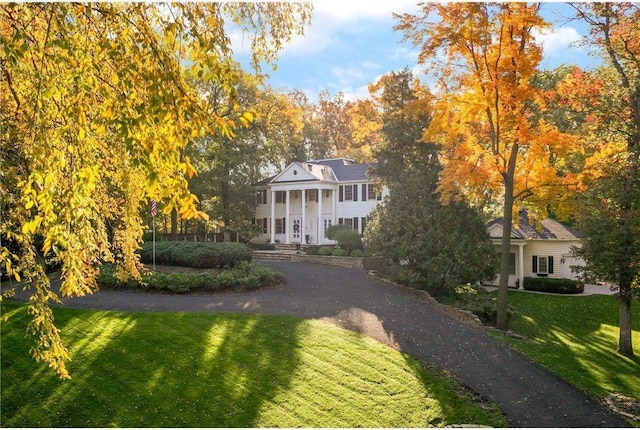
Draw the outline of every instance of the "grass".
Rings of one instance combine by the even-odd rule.
[[[25,305],[4,301],[2,305],[2,350],[1,421],[3,427],[416,427],[443,426],[455,423],[472,423],[501,427],[508,425],[499,411],[480,406],[453,380],[378,342],[323,322],[287,317],[217,313],[133,313],[55,309],[56,322],[71,352],[72,361],[68,364],[73,380],[61,382],[44,366],[33,362],[29,355],[30,339],[24,335],[28,318]]]
[[[511,322],[510,329],[523,335],[525,339],[517,339],[499,335],[501,339],[512,347],[581,389],[598,398],[604,398],[611,393],[620,393],[634,398],[640,401],[640,318],[637,301],[633,304],[632,339],[636,358],[628,358],[616,353],[618,338],[618,302],[615,297],[599,295],[573,297],[533,294],[510,291],[508,297],[508,303],[516,309],[518,313]]]

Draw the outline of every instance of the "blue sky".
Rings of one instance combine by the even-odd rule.
[[[376,81],[384,74],[407,67],[418,77],[425,81],[421,66],[417,65],[418,50],[408,42],[402,42],[402,33],[392,31],[395,24],[391,13],[418,13],[417,1],[342,0],[341,2],[321,0],[314,2],[314,11],[311,26],[307,28],[304,37],[297,37],[280,52],[276,71],[270,71],[269,84],[276,89],[285,90],[300,89],[314,102],[321,90],[328,90],[331,96],[343,91],[347,100],[367,97],[367,85]],[[576,64],[588,69],[599,63],[597,57],[590,56],[584,48],[572,46],[587,30],[576,22],[566,22],[572,14],[572,8],[562,3],[551,2],[543,4],[543,16],[552,24],[553,30],[537,36],[544,47],[545,58],[542,65],[543,69],[552,69],[561,64]],[[233,48],[240,54],[243,48],[236,43]]]

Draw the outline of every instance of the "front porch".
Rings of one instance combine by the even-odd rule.
[[[295,244],[333,244],[334,242],[326,239],[325,232],[330,226],[336,223],[336,193],[334,187],[328,187],[316,183],[301,187],[291,188],[282,185],[273,187],[270,194],[270,214],[268,230],[270,243]]]

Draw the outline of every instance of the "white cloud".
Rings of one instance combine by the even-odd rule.
[[[297,55],[302,54],[311,55],[324,51],[341,42],[339,34],[346,32],[357,33],[363,28],[367,28],[377,21],[386,21],[382,25],[386,32],[393,25],[392,13],[415,12],[417,6],[415,0],[399,0],[394,2],[382,0],[344,0],[340,2],[323,0],[313,2],[314,8],[311,25],[305,28],[305,36],[296,36],[283,50],[282,55]]]
[[[570,49],[573,50],[579,49],[571,44],[581,40],[581,36],[577,30],[571,27],[559,27],[561,28],[540,30],[534,32],[534,36],[537,41],[542,44],[545,56],[550,56],[562,53],[562,52]]]

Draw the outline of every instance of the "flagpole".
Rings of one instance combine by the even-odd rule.
[[[153,250],[153,270],[155,273],[156,267],[156,253],[155,232],[155,218],[157,214],[157,205],[155,201],[152,201],[151,208],[152,221],[153,227],[152,240],[153,246],[152,244]]]
[[[156,269],[156,253],[155,234],[155,215],[153,218],[153,261],[153,270],[155,273]]]

